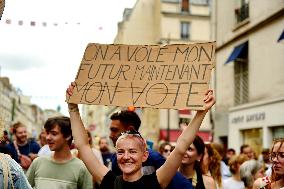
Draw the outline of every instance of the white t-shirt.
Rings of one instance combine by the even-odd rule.
[[[229,178],[223,181],[223,185],[222,188],[225,189],[245,189],[244,183],[242,181],[238,181],[236,180],[232,177]]]
[[[49,157],[51,156],[51,152],[52,152],[47,144],[45,145],[39,150],[38,155],[40,157],[44,157],[42,156]]]

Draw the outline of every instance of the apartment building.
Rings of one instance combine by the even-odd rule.
[[[114,43],[119,44],[148,45],[157,44],[178,44],[210,40],[210,8],[208,0],[142,0],[138,0],[132,9],[125,9],[123,16],[123,20],[118,24],[118,31]],[[141,111],[142,126],[140,131],[147,139],[153,141],[156,145],[159,140],[168,140],[174,143],[181,132],[183,125],[191,121],[195,111],[185,110],[180,110],[152,109],[146,108]],[[211,129],[210,118],[208,115],[203,123],[203,125],[199,134],[207,141],[211,140]]]
[[[262,148],[270,147],[273,138],[284,137],[284,74],[282,73],[284,69],[284,45],[281,41],[284,28],[284,0],[278,0],[269,1],[263,0],[238,0],[234,1],[220,0],[214,0],[212,4],[212,17],[211,28],[213,28],[213,37],[217,40],[216,57],[216,68],[214,84],[216,97],[217,102],[215,106],[214,118],[215,122],[214,137],[214,141],[219,141],[238,151],[241,144],[250,144],[259,155]]]

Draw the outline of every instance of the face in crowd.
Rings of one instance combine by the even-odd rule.
[[[165,145],[163,151],[162,156],[167,159],[170,154],[172,150],[172,146],[170,145]]]
[[[250,159],[254,159],[254,153],[251,147],[250,146],[246,146],[248,147],[243,148],[243,154],[245,155]]]
[[[66,139],[64,138],[58,125],[56,125],[56,126],[52,128],[52,129],[47,132],[46,138],[47,140],[47,144],[48,144],[51,151],[58,151],[63,148],[66,144]]]
[[[191,165],[195,163],[196,161],[200,161],[201,160],[204,153],[205,145],[202,139],[198,136],[196,136],[193,142],[188,149],[184,155],[183,159],[182,160],[182,165]]]
[[[275,174],[283,177],[284,173],[284,139],[276,141],[275,141],[271,151],[270,158],[271,158],[273,171]]]
[[[25,126],[21,126],[16,129],[15,130],[15,136],[18,143],[22,144],[27,142],[27,131]]]
[[[144,140],[141,136],[140,134],[122,134],[117,141],[116,145],[117,155],[117,161],[120,168],[124,174],[124,176],[130,176],[134,178],[138,175],[142,173],[141,172],[142,163],[147,160],[148,156],[148,152],[146,149],[146,144]]]
[[[126,131],[129,130],[134,130],[138,131],[141,123],[141,121],[139,117],[135,112],[126,110],[122,110],[124,111],[117,112],[113,114],[112,115],[110,118],[111,119],[110,130],[110,134],[109,136],[115,146],[117,140],[121,133]]]

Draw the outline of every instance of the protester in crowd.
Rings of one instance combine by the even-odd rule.
[[[231,177],[232,175],[229,169],[229,168],[224,161],[226,157],[225,156],[225,151],[224,146],[223,144],[214,142],[215,143],[211,143],[212,147],[218,152],[221,157],[222,158],[220,162],[220,166],[221,172],[222,180],[224,180]]]
[[[271,170],[272,162],[270,160],[270,149],[268,148],[264,148],[259,156],[258,160],[262,165],[264,167],[265,173],[266,176],[270,176],[271,174]]]
[[[0,188],[7,189],[32,189],[29,183],[28,182],[26,177],[20,165],[13,159],[8,155],[3,153],[0,153]],[[4,135],[9,133],[4,131],[2,135],[2,133],[0,133],[0,141],[6,141],[5,137],[7,137]],[[4,127],[4,124],[0,118],[0,131],[3,131]],[[3,143],[6,144],[6,142]]]
[[[102,189],[123,188],[129,187],[130,188],[165,188],[169,183],[180,165],[183,156],[192,141],[194,140],[195,134],[197,132],[206,113],[215,102],[214,98],[211,91],[207,91],[207,95],[204,99],[205,104],[205,110],[199,110],[188,127],[183,131],[178,140],[175,148],[164,164],[153,173],[149,175],[143,175],[142,170],[142,162],[144,162],[148,159],[149,153],[146,147],[146,142],[136,130],[136,133],[134,127],[128,129],[133,131],[124,133],[116,140],[117,162],[122,172],[122,176],[116,177],[114,173],[102,164],[99,164],[97,158],[92,154],[89,146],[86,142],[86,136],[83,131],[84,127],[80,117],[78,106],[75,104],[68,104],[72,126],[72,130],[74,137],[76,146],[77,146],[84,162],[93,176],[94,180],[99,183]],[[112,124],[111,127],[111,137],[114,138],[114,133],[120,133],[118,127]],[[72,86],[70,86],[67,91],[68,95],[72,95]],[[119,120],[111,120],[115,122]]]
[[[103,165],[103,162],[102,155],[100,151],[94,147],[93,143],[93,139],[90,131],[88,130],[86,130],[86,131],[88,138],[88,142],[94,154]],[[75,148],[71,150],[71,152],[74,156],[79,158],[80,159],[81,159],[80,154],[77,148]]]
[[[254,152],[250,145],[246,144],[243,144],[240,148],[240,154],[244,154],[245,155],[250,159],[255,159],[255,158]]]
[[[230,148],[228,149],[227,149],[226,153],[226,157],[225,157],[224,161],[228,166],[228,163],[231,157],[235,156],[236,154],[236,153],[235,149],[231,148]]]
[[[202,173],[209,176],[212,176],[216,183],[216,187],[218,188],[222,188],[222,182],[221,169],[221,165],[220,160],[221,162],[221,157],[217,151],[213,148],[211,144],[205,144],[204,156],[203,157],[201,163]]]
[[[111,160],[113,153],[110,152],[110,150],[109,143],[107,137],[102,137],[99,139],[98,146],[99,144],[99,148],[101,152],[104,164],[104,165],[108,167],[111,166]]]
[[[231,157],[228,164],[229,164],[230,172],[232,173],[232,177],[229,178],[225,180],[223,180],[223,186],[222,184],[223,189],[244,189],[245,187],[243,182],[240,177],[240,167],[245,161],[249,160],[247,156],[242,154],[240,155],[236,155]]]
[[[0,139],[0,153],[4,153],[7,154],[9,153],[6,147],[10,142],[10,139],[9,139],[7,130],[4,130],[3,132],[3,136],[1,141]]]
[[[40,151],[39,149],[38,155],[39,157],[46,156],[51,156],[51,151],[47,143],[46,139],[46,135],[47,135],[45,130],[43,127],[43,129],[39,136],[39,140],[41,147]]]
[[[168,142],[164,142],[160,145],[159,150],[159,152],[166,160],[167,158],[170,154],[174,147]]]
[[[109,138],[113,141],[111,142],[115,145],[117,140],[121,133],[131,129],[134,130],[138,131],[140,127],[141,121],[139,117],[135,111],[131,111],[123,110],[124,111],[115,112],[115,113],[111,115],[110,120],[111,118],[111,123],[109,129],[110,129],[110,133]],[[157,169],[164,164],[165,160],[159,153],[148,148],[147,150],[149,154],[149,155],[146,161],[142,163],[143,169],[143,171],[142,169],[144,175],[148,175],[152,173]],[[192,186],[188,179],[184,177],[181,173],[177,172],[168,187],[168,189],[185,189],[192,188]],[[117,159],[117,155],[115,152],[111,160],[111,169],[117,176],[122,174],[121,170],[118,165]],[[74,88],[74,82],[73,84],[72,82],[67,91],[69,95],[72,95],[72,91]]]
[[[27,135],[27,131],[26,126],[19,122],[17,122],[12,126],[13,132],[15,139],[13,142],[7,145],[7,149],[12,158],[21,165],[24,170],[28,169],[33,159],[34,160],[38,156],[37,154],[40,149],[39,145],[36,141],[32,140],[28,140]]]
[[[252,189],[255,180],[264,176],[264,171],[262,166],[258,161],[254,159],[250,159],[250,160],[244,162],[240,167],[240,177],[243,182],[246,189]]]
[[[205,145],[202,139],[202,138],[197,135],[196,135],[195,139],[186,152],[183,157],[181,165],[179,169],[180,172],[187,178],[191,181],[194,188],[197,189],[207,189],[212,188],[214,189],[215,187],[214,179],[210,176],[202,174],[202,171],[200,165],[200,159],[201,161],[203,154],[204,156]]]
[[[284,187],[284,138],[279,138],[281,139],[275,139],[272,146],[270,150],[270,159],[272,163],[272,172],[270,177],[266,176],[258,179],[256,180],[253,186],[254,189],[279,189],[283,189]]]
[[[93,189],[92,177],[86,168],[83,162],[77,158],[72,156],[70,149],[70,146],[73,140],[70,122],[70,118],[61,116],[57,117],[49,118],[45,123],[44,127],[47,133],[47,142],[51,150],[54,151],[50,157],[39,157],[33,161],[27,173],[28,180],[32,187],[43,189],[57,188],[66,189],[72,188],[83,189]]]

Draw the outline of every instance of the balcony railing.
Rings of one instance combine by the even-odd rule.
[[[243,21],[248,18],[249,18],[249,4],[247,3],[243,5],[239,8],[235,10],[236,19],[237,23],[239,23]]]

